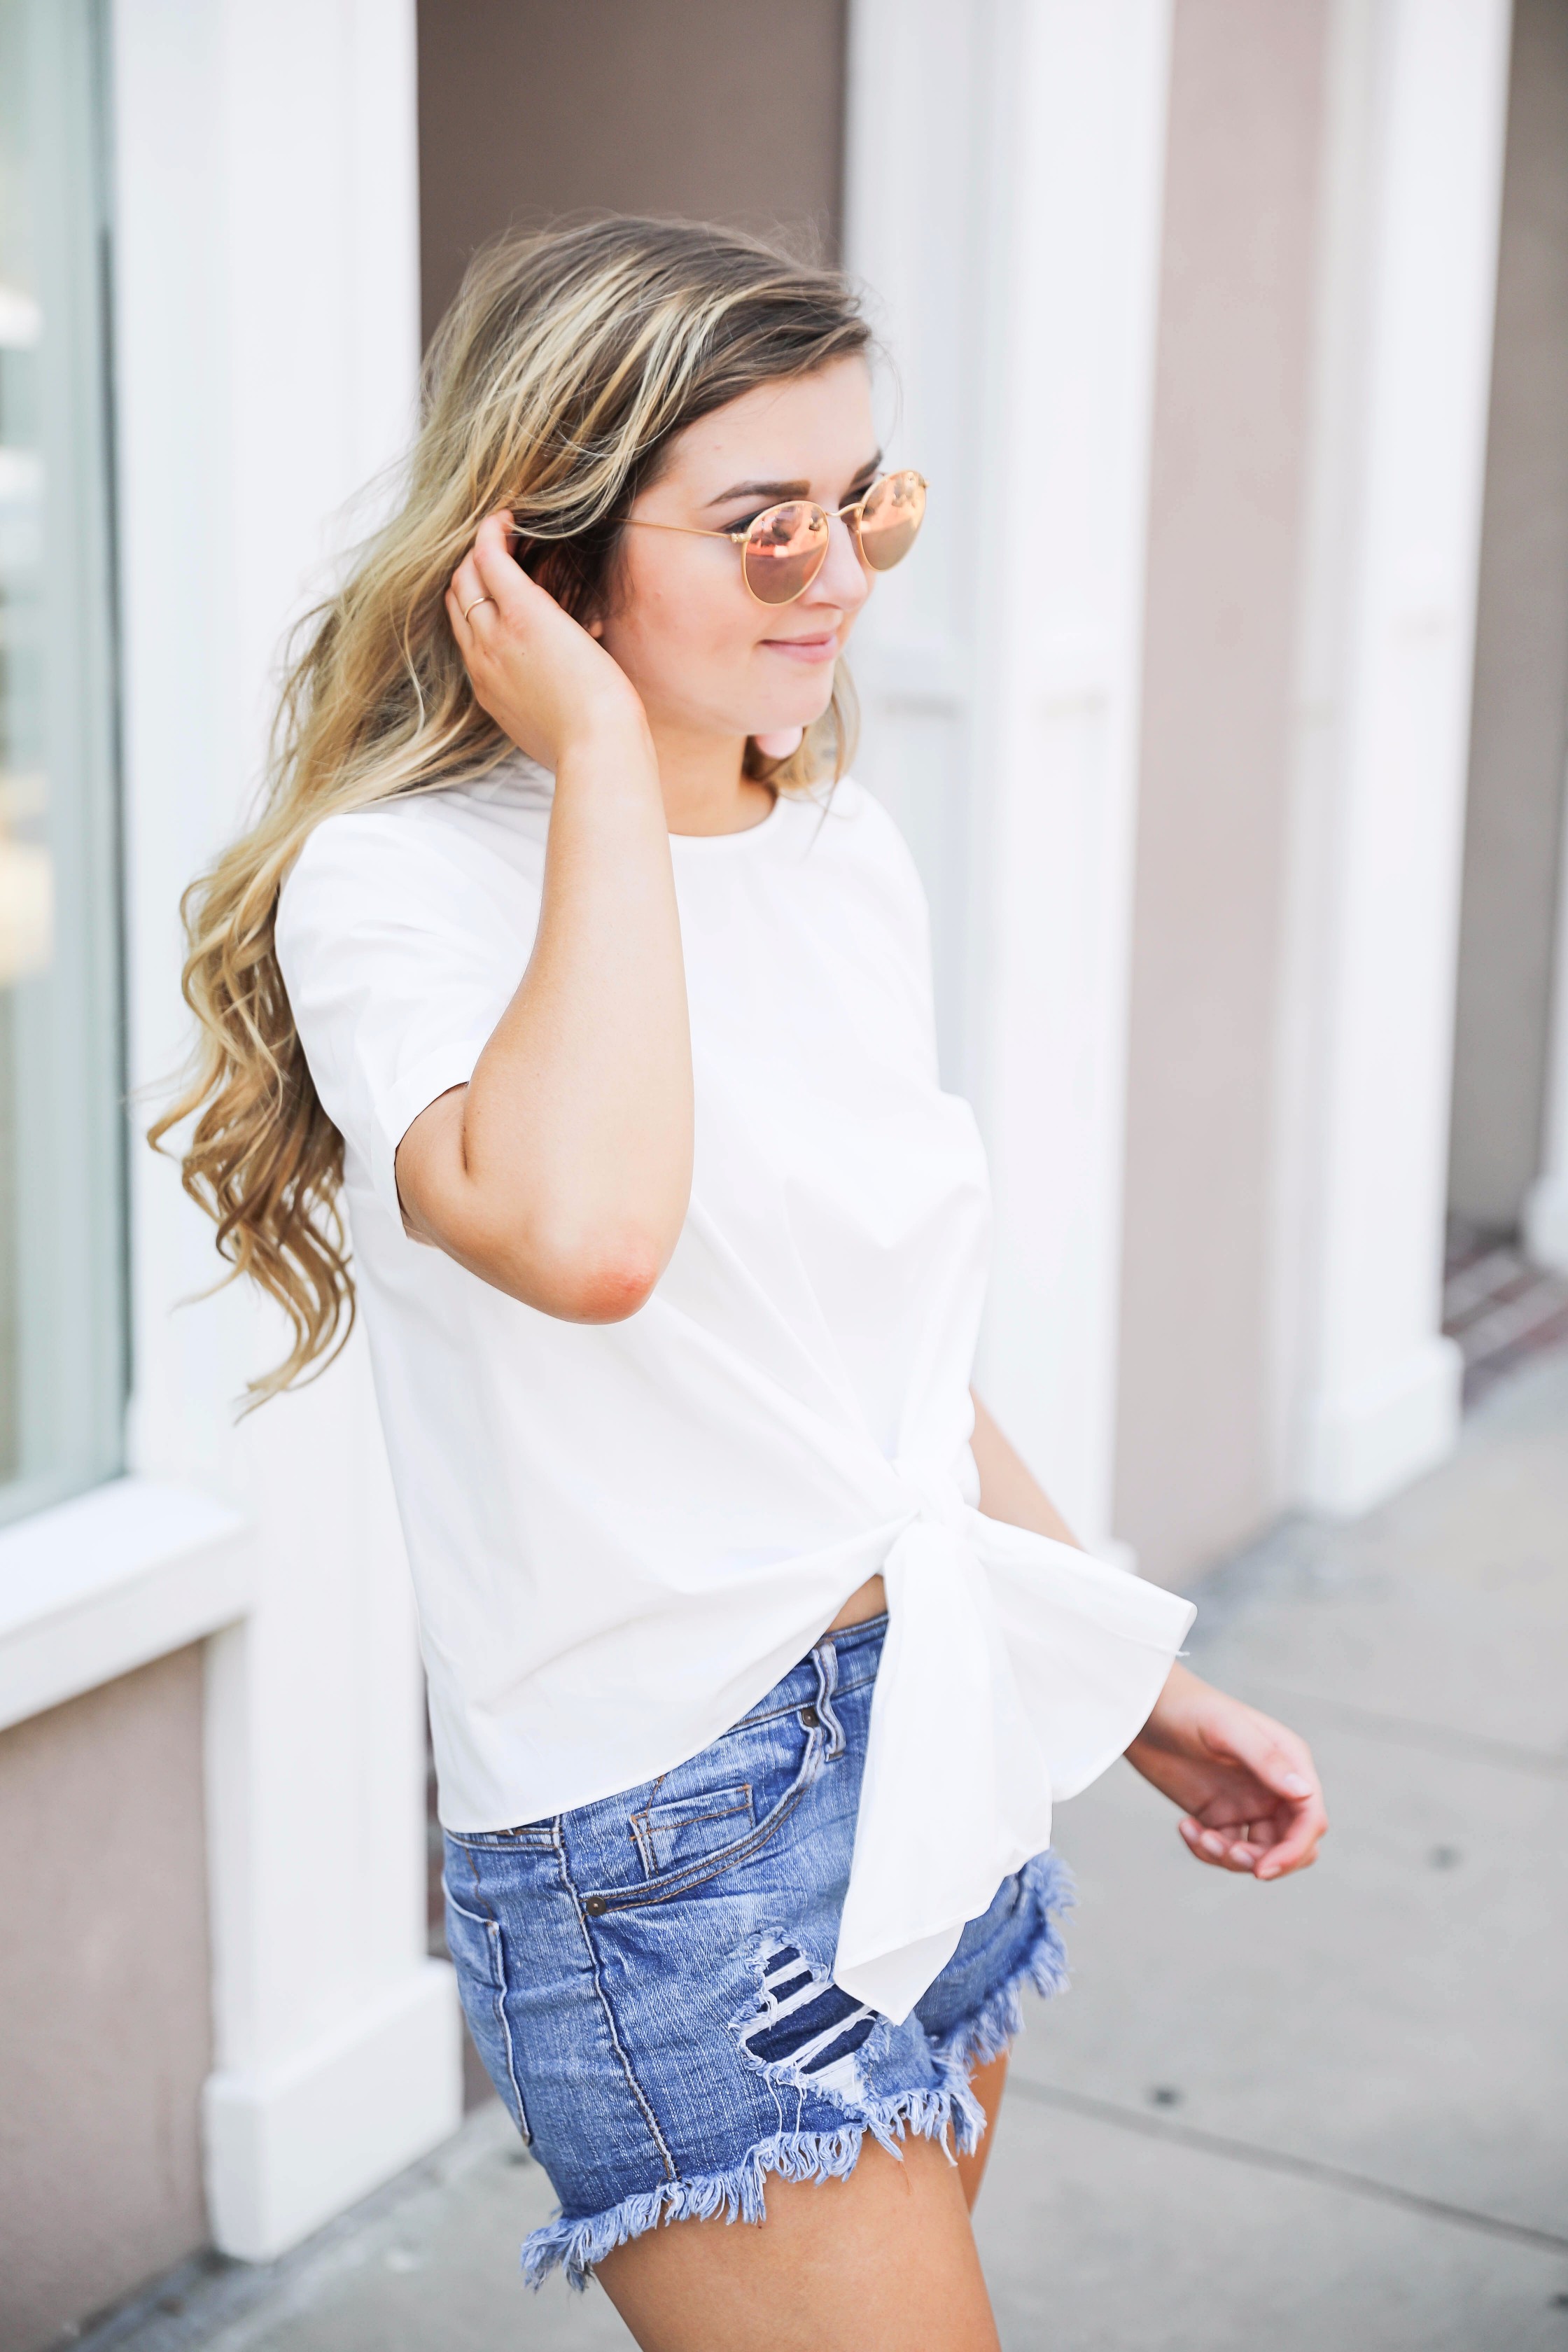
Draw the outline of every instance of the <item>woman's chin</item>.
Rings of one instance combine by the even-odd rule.
[[[794,731],[804,732],[824,717],[830,708],[832,699],[831,678],[825,682],[825,690],[806,697],[768,698],[773,706],[752,713],[745,730],[755,741]],[[777,707],[782,700],[784,708]]]
[[[771,760],[784,760],[789,758],[798,750],[805,734],[805,727],[797,725],[791,727],[753,732],[752,740],[763,757]]]

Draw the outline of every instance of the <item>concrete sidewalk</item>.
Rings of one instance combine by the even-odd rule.
[[[1031,2011],[977,2223],[1005,2347],[1017,2352],[1568,2352],[1568,1356],[1540,1362],[1487,1402],[1445,1468],[1354,1528],[1289,1526],[1207,1583],[1193,1651],[1198,1669],[1289,1719],[1315,1744],[1335,1826],[1319,1869],[1274,1889],[1203,1871],[1180,1848],[1169,1807],[1123,1767],[1059,1814],[1058,1842],[1080,1880],[1071,1995]],[[500,2343],[525,2352],[584,2352],[630,2343],[602,2294],[526,2294],[516,2276],[517,2241],[552,2209],[548,2187],[492,2105],[446,2150],[279,2265],[195,2273],[84,2340],[97,2352],[455,2352]]]

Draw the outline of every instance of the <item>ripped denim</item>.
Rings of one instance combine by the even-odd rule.
[[[446,1834],[447,1936],[469,2028],[497,2089],[554,2187],[562,2211],[523,2247],[523,2273],[536,2285],[557,2264],[578,2287],[610,2250],[663,2221],[721,2214],[733,2222],[764,2219],[764,2180],[844,2177],[853,2168],[867,2134],[893,2153],[910,2132],[967,2152],[984,2128],[968,2076],[1006,2047],[1022,2025],[1022,1989],[1058,1990],[1065,1967],[1053,1919],[1071,1900],[1066,1870],[1047,1853],[1005,1881],[910,2018],[898,2027],[835,1986],[830,1971],[849,1866],[874,1682],[887,1621],[879,1618],[826,1639],[742,1719],[702,1753],[655,1781],[552,1819],[494,1833]]]

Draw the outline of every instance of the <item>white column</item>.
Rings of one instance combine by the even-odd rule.
[[[1439,1329],[1458,892],[1509,40],[1509,0],[1337,0],[1325,248],[1282,1066],[1280,1287],[1288,1474],[1303,1502],[1336,1514],[1367,1508],[1442,1455],[1457,1429],[1460,1361]]]
[[[853,12],[849,260],[886,297],[910,428],[897,444],[933,481],[931,535],[919,563],[881,589],[868,616],[870,704],[881,738],[873,779],[913,834],[934,899],[952,1076],[974,1097],[991,1150],[997,1211],[994,1278],[979,1379],[989,1402],[1086,1541],[1110,1542],[1128,982],[1147,470],[1152,407],[1169,28],[1169,0],[1005,0],[964,9],[862,0]]]
[[[997,14],[994,0],[957,8],[940,0],[856,0],[850,13],[846,264],[868,292],[870,312],[890,364],[879,370],[880,421],[889,462],[919,466],[931,484],[928,516],[917,558],[879,583],[857,631],[853,664],[866,719],[858,774],[888,803],[912,846],[931,901],[944,1082],[968,1094],[974,1086],[966,1021],[972,970],[969,916],[979,502],[984,480],[988,199],[987,137]]]
[[[1542,1168],[1526,1203],[1525,1237],[1529,1254],[1539,1265],[1568,1275],[1568,805],[1566,802],[1562,821],[1552,1010],[1551,1019]]]
[[[342,503],[407,442],[418,355],[414,0],[114,0],[115,260],[131,1069],[155,1100],[188,1041],[178,993],[177,894],[237,824],[258,775],[279,637],[342,536]],[[437,2142],[460,2119],[460,2043],[450,1969],[425,1958],[422,1701],[410,1598],[362,1345],[317,1384],[235,1427],[231,1406],[247,1376],[281,1353],[278,1320],[245,1294],[174,1311],[215,1274],[210,1225],[182,1198],[173,1169],[132,1155],[133,1469],[205,1489],[237,1506],[249,1526],[248,1612],[211,1643],[207,1704],[216,2060],[206,2102],[209,2199],[216,2242],[249,2260],[269,2257]]]

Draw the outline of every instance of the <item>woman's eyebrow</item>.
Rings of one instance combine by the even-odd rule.
[[[802,479],[791,482],[780,481],[751,480],[734,485],[708,502],[709,507],[721,506],[742,497],[763,497],[774,500],[808,497],[810,485]]]
[[[805,480],[787,481],[753,479],[736,484],[706,503],[711,508],[723,506],[742,498],[760,497],[774,502],[795,499],[805,499],[810,497],[810,483]],[[858,482],[874,472],[881,463],[881,454],[879,450],[850,478],[852,482]]]

